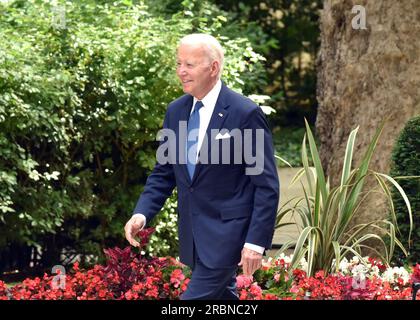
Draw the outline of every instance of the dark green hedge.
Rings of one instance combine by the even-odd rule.
[[[199,31],[211,33],[221,39],[226,51],[226,63],[223,79],[232,87],[239,90],[245,85],[243,79],[257,87],[264,72],[261,63],[263,58],[254,52],[246,35],[233,37],[223,32],[227,19],[221,11],[204,1],[184,1],[180,11],[168,17],[156,15],[144,3],[131,1],[68,1],[54,8],[50,1],[24,1],[0,2],[0,263],[0,269],[28,263],[28,247],[38,248],[42,255],[41,264],[48,265],[62,263],[61,250],[68,247],[70,254],[93,258],[92,262],[102,255],[102,248],[127,245],[123,235],[123,226],[129,217],[146,179],[155,162],[156,134],[161,125],[167,104],[182,94],[175,72],[175,53],[178,40],[182,35]],[[151,241],[153,253],[162,255],[175,252],[176,228],[173,221],[173,201],[167,204],[161,218],[163,222],[153,237],[166,236],[169,240]]]
[[[395,177],[402,176],[420,176],[420,115],[407,122],[396,143],[392,155],[392,163],[391,176]],[[395,252],[394,259],[399,262],[403,261],[409,263],[416,263],[420,262],[420,178],[410,178],[397,180],[407,195],[410,202],[413,216],[414,228],[410,243],[411,247],[409,251],[409,256],[405,257],[400,250]],[[397,216],[397,220],[401,234],[400,236],[404,246],[408,247],[408,238],[410,226],[406,205],[403,199],[397,190],[394,190],[393,195],[395,210]]]

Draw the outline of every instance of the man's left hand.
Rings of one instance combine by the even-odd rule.
[[[242,250],[241,255],[241,260],[238,266],[242,266],[243,268],[243,272],[245,276],[252,276],[255,271],[260,268],[262,264],[262,260],[263,256],[259,253],[250,249],[244,247]]]

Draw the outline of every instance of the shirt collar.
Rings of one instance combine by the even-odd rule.
[[[203,108],[208,107],[214,108],[214,107],[216,104],[219,94],[221,90],[222,84],[221,80],[219,79],[214,86],[202,100],[201,98],[201,100],[203,104]],[[193,100],[193,107],[198,100],[198,99],[194,97]]]

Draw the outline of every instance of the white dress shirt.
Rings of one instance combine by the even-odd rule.
[[[222,84],[220,78],[215,85],[202,100],[203,106],[199,110],[200,120],[200,124],[198,138],[197,150],[200,150],[203,141],[213,112],[219,95],[221,90]],[[265,248],[254,244],[246,243],[245,242],[244,247],[253,250],[263,255]],[[137,213],[132,216],[142,215],[146,222],[146,219],[144,215],[140,213]],[[198,99],[194,97],[193,100],[193,108]],[[192,107],[190,115],[194,111]],[[197,153],[196,160],[198,157],[198,151]]]
[[[198,137],[197,150],[200,151],[209,123],[215,107],[217,100],[221,90],[222,84],[219,79],[215,85],[201,101],[204,105],[199,110],[200,120],[200,124]],[[195,96],[193,99],[193,107],[194,107],[197,101],[199,101]],[[197,152],[196,159],[197,161],[199,152]],[[194,111],[192,107],[190,114]]]

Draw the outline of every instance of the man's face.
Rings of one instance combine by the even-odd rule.
[[[219,68],[218,62],[210,59],[203,48],[199,46],[189,45],[183,45],[179,46],[177,53],[177,74],[183,87],[183,91],[201,100],[212,88],[216,82]]]

